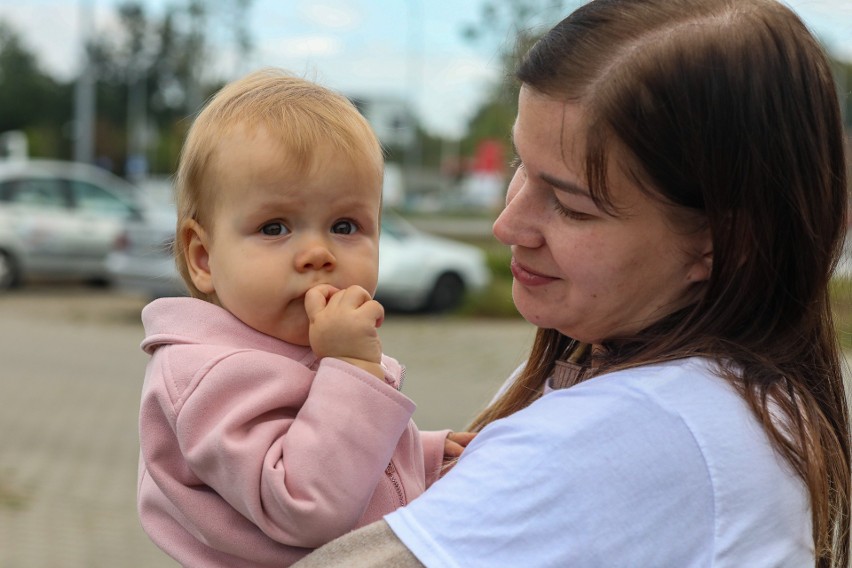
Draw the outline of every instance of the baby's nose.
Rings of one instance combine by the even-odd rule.
[[[313,244],[302,251],[297,255],[296,262],[296,268],[298,271],[321,270],[332,270],[336,264],[336,260],[334,256],[327,246],[317,244]]]

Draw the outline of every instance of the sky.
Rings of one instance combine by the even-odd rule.
[[[436,135],[459,137],[491,86],[499,79],[499,51],[510,39],[493,38],[488,42],[470,42],[461,33],[466,25],[477,23],[483,0],[254,0],[246,17],[255,47],[250,59],[238,60],[225,48],[216,53],[217,63],[227,79],[264,66],[280,66],[352,96],[392,96],[408,99],[426,128]],[[115,7],[120,0],[0,0],[0,19],[8,21],[21,34],[26,46],[36,53],[45,70],[61,79],[73,78],[80,68],[82,36],[86,28],[82,14],[92,14],[89,30],[101,35],[115,28]],[[805,21],[837,59],[852,61],[852,0],[785,0]],[[153,13],[160,11],[167,0],[144,0]],[[565,3],[576,7],[578,1]]]

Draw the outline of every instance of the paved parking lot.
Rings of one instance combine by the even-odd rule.
[[[0,297],[0,542],[0,568],[33,568],[164,567],[176,566],[148,541],[138,524],[135,512],[135,486],[138,448],[136,427],[138,400],[146,357],[137,347],[143,336],[138,313],[145,302],[140,298],[102,290],[83,288],[29,287]],[[406,364],[408,372],[404,391],[419,405],[414,418],[422,428],[462,428],[524,356],[534,333],[523,321],[460,320],[451,318],[405,317],[391,313],[381,331],[386,352]]]

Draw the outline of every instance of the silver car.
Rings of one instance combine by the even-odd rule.
[[[79,163],[32,159],[0,160],[0,289],[6,289],[33,278],[71,278],[106,282],[105,256],[114,248],[116,240],[129,220],[140,218],[142,209],[136,198],[136,190],[133,185],[97,167]]]
[[[489,284],[491,277],[483,250],[472,245],[424,233],[391,211],[384,211],[382,219],[379,271],[376,298],[389,308],[407,311],[445,312],[457,308],[467,293],[481,291]],[[117,248],[107,257],[107,266],[115,285],[154,297],[185,294],[186,290],[176,271],[171,251],[174,236],[176,215],[173,208],[159,208],[157,213],[143,220],[128,222],[124,235],[117,242]]]

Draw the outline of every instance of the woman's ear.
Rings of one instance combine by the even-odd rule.
[[[209,248],[210,242],[209,235],[197,221],[190,219],[181,224],[180,237],[184,245],[184,255],[189,274],[195,286],[200,292],[210,295],[215,292],[209,260]]]
[[[709,280],[712,272],[713,258],[713,243],[712,236],[709,229],[704,229],[701,234],[698,241],[698,255],[695,259],[687,274],[687,280],[692,283],[703,282]]]

